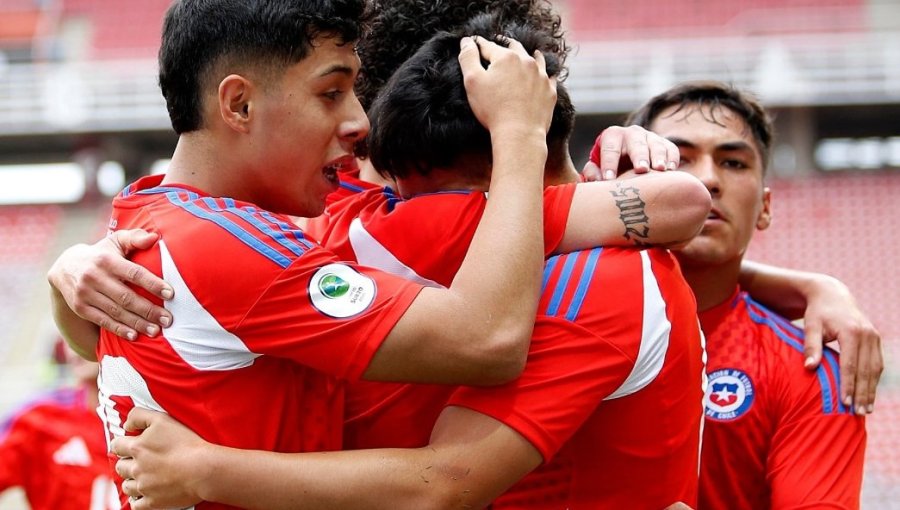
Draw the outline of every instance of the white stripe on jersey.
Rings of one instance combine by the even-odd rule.
[[[183,279],[163,240],[159,240],[163,279],[173,287],[175,296],[172,300],[164,302],[165,307],[176,318],[172,326],[163,330],[163,336],[182,359],[192,367],[199,370],[216,371],[233,370],[250,366],[260,354],[252,353],[239,337],[224,329],[210,313],[203,308]]]
[[[349,240],[359,264],[379,269],[383,271],[403,278],[425,286],[434,287],[444,287],[431,280],[418,275],[414,270],[404,264],[366,230],[359,218],[355,218],[351,223],[349,231]]]
[[[126,397],[131,399],[135,407],[143,408],[161,412],[166,412],[154,399],[144,379],[124,357],[119,357],[104,355],[100,361],[100,371],[98,377],[99,402],[97,412],[108,430],[107,443],[111,440],[111,436],[122,436],[126,433],[123,428],[124,420],[115,407],[116,403],[111,398],[116,397]]]
[[[658,283],[652,270],[649,257],[645,251],[641,251],[643,282],[643,305],[642,336],[638,355],[631,373],[619,388],[603,400],[610,400],[623,397],[635,393],[650,384],[662,369],[669,344],[671,325],[666,315],[666,305],[661,295]]]

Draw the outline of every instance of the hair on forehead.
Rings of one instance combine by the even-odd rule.
[[[762,158],[763,171],[767,170],[774,134],[774,127],[771,117],[759,101],[751,94],[724,83],[715,81],[697,81],[680,84],[654,97],[629,115],[626,121],[627,125],[639,125],[649,130],[654,121],[665,111],[672,107],[676,107],[669,116],[677,114],[688,108],[696,108],[705,120],[724,127],[721,117],[724,112],[729,112],[737,116],[747,128]]]
[[[231,73],[253,71],[264,77],[271,77],[308,56],[314,41],[321,36],[334,37],[345,42],[356,41],[362,32],[367,13],[365,0],[175,0],[165,15],[159,54],[159,82],[174,130],[180,134],[202,128],[202,105],[205,92],[217,79]]]

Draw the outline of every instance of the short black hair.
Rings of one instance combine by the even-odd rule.
[[[233,72],[243,73],[251,69],[264,73],[279,72],[305,58],[309,52],[313,41],[320,35],[335,36],[347,44],[359,40],[367,14],[365,0],[176,0],[165,15],[159,59],[159,82],[174,130],[180,134],[202,128],[202,89],[213,81]]]
[[[550,34],[527,24],[517,23],[502,24],[497,15],[479,15],[457,31],[439,33],[427,42],[399,68],[384,87],[369,111],[371,126],[368,141],[373,164],[382,174],[402,178],[414,172],[426,175],[436,168],[448,168],[482,175],[489,167],[492,151],[489,132],[479,122],[469,106],[458,59],[460,38],[475,34],[506,46],[508,37],[518,40],[530,54],[539,49],[545,55],[548,76],[559,76],[564,68],[565,54],[560,52],[556,39]],[[567,142],[574,126],[575,110],[564,87],[560,84],[557,90],[557,101],[548,135],[548,169],[560,166],[560,158],[568,158]]]
[[[721,124],[716,118],[716,112],[721,108],[726,108],[741,117],[750,130],[762,157],[763,171],[768,167],[774,133],[774,126],[771,118],[758,99],[749,93],[738,89],[732,85],[717,81],[706,80],[686,82],[678,85],[654,97],[629,115],[626,121],[626,125],[639,125],[649,130],[653,123],[663,111],[673,106],[679,106],[674,113],[693,106],[700,107],[707,105],[710,109],[710,122]]]

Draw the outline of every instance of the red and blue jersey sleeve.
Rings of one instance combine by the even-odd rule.
[[[190,343],[183,348],[187,356],[198,357],[206,368],[244,363],[254,355],[268,355],[292,361],[338,377],[356,378],[361,374],[375,351],[418,294],[420,286],[376,270],[338,261],[334,255],[311,241],[285,217],[233,199],[204,197],[183,189],[155,188],[139,192],[153,198],[136,202],[144,220],[133,224],[162,232],[158,250],[139,253],[133,260],[159,273],[175,287],[178,298],[168,304],[177,320],[165,333],[174,344]],[[181,331],[179,324],[189,325],[194,329]]]
[[[710,382],[706,400],[707,415],[701,471],[701,507],[713,509],[793,508],[859,508],[859,503],[866,436],[864,419],[855,415],[839,399],[840,378],[837,352],[826,348],[820,366],[812,372],[804,368],[803,332],[788,321],[757,303],[744,293],[737,293],[732,299],[701,315],[708,340]]]
[[[343,229],[335,228],[333,236],[322,242],[330,248],[331,238],[340,240],[341,230],[348,232],[348,244],[352,245],[355,257],[361,264],[370,265],[427,284],[449,286],[461,266],[479,224],[488,200],[483,192],[449,191],[416,196],[408,200],[401,200],[395,196],[383,195],[375,208],[370,205],[378,199],[364,199],[370,206],[355,210],[344,207],[341,215],[356,214],[351,222],[332,216],[332,222],[347,224]],[[544,195],[544,230],[545,254],[551,254],[563,239],[575,188],[575,184],[546,188]]]
[[[272,282],[235,331],[252,351],[296,360],[321,371],[352,379],[359,379],[376,351],[419,293],[421,286],[375,269],[336,261],[323,250],[297,261]]]
[[[640,346],[643,320],[642,261],[638,250],[597,249],[553,256],[545,266],[543,290],[526,367],[520,378],[506,385],[490,388],[462,388],[450,399],[450,404],[467,407],[492,417],[517,431],[539,450],[547,462],[593,412],[602,400],[618,390],[633,371]]]
[[[821,365],[813,372],[806,370],[802,365],[803,333],[784,319],[747,298],[747,312],[751,320],[761,326],[774,346],[770,362],[772,407],[775,421],[766,463],[767,479],[770,487],[772,507],[781,509],[822,507],[848,509],[859,508],[866,437],[865,418],[856,415],[840,401],[839,354],[826,346]]]

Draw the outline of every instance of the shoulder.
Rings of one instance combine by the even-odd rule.
[[[12,426],[41,427],[41,423],[65,413],[70,409],[77,408],[84,405],[85,396],[83,391],[75,388],[60,388],[39,394],[21,405],[0,422],[0,436],[4,436]]]
[[[157,201],[155,206],[149,213],[168,247],[189,248],[197,257],[202,257],[204,252],[217,253],[224,257],[226,253],[241,254],[273,263],[282,268],[289,266],[294,260],[315,249],[316,243],[308,239],[301,229],[285,216],[267,211],[248,203],[225,198],[202,197],[190,192],[173,191],[164,193],[164,199]]]
[[[758,303],[748,296],[743,296],[747,318],[756,325],[759,333],[758,339],[766,355],[762,361],[766,364],[773,380],[778,382],[779,388],[772,394],[783,400],[787,407],[796,409],[800,403],[806,402],[811,412],[827,414],[852,414],[850,409],[844,406],[840,399],[840,382],[839,353],[826,346],[823,350],[823,358],[821,364],[814,370],[809,370],[804,367],[804,344],[805,336],[802,330],[783,317]]]

